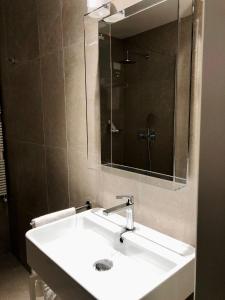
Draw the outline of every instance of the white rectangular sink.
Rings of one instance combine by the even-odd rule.
[[[102,209],[93,209],[31,230],[26,233],[28,263],[63,300],[82,299],[117,300],[135,300],[139,299],[160,300],[183,300],[194,291],[194,267],[195,251],[193,247],[139,224],[135,223],[136,231],[123,234],[124,242],[120,243],[120,234],[123,230],[122,226],[125,224],[125,219],[117,214],[113,214],[107,217],[102,214]],[[96,269],[95,263],[104,259],[103,265],[98,264]],[[109,267],[109,270],[99,271],[102,267]]]

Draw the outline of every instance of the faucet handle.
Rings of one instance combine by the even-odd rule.
[[[133,205],[134,203],[134,196],[132,195],[118,195],[117,194],[116,199],[127,199],[127,205]]]

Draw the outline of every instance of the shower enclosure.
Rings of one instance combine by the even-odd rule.
[[[102,140],[102,159],[103,163],[108,163],[110,153],[107,147],[112,133],[112,160],[115,165],[121,165],[142,170],[146,170],[164,174],[173,175],[173,145],[175,94],[175,77],[177,42],[177,32],[178,28],[177,21],[172,22],[172,23],[131,36],[127,32],[124,34],[118,31],[111,25],[110,32],[111,40],[104,31],[106,26],[102,27],[102,32],[99,39],[101,86],[101,116],[104,118],[101,124],[104,137]],[[109,124],[111,112],[112,114],[113,126],[118,129],[114,131]],[[112,107],[110,99],[110,80],[112,80]],[[111,42],[111,58],[107,57],[107,51]],[[111,65],[109,65],[108,59],[111,59]],[[112,72],[111,78],[110,67]]]

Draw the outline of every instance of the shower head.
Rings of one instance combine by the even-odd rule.
[[[131,64],[135,64],[137,62],[129,58],[129,52],[127,49],[126,54],[126,58],[123,60],[118,62],[125,65]]]
[[[125,59],[125,60],[118,62],[125,65],[134,64],[137,62],[130,59]]]

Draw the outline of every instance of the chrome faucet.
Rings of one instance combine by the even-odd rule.
[[[134,197],[131,195],[120,195],[115,197],[117,198],[115,199],[126,199],[128,200],[124,203],[105,210],[103,212],[104,215],[109,215],[114,212],[124,210],[126,210],[126,225],[125,230],[128,231],[132,231],[135,229],[134,226]]]

